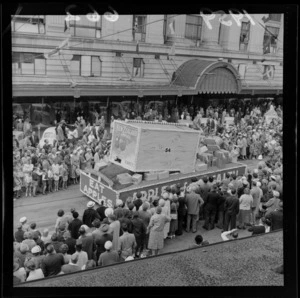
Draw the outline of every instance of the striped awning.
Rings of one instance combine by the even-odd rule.
[[[224,94],[229,93],[236,94],[240,93],[241,88],[241,84],[238,72],[233,65],[227,62],[219,61],[215,62],[206,60],[192,59],[182,64],[173,75],[172,85],[176,86],[180,86],[197,91],[197,93],[220,94]]]

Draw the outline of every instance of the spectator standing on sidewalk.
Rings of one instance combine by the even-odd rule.
[[[189,232],[192,224],[192,231],[194,234],[197,230],[197,219],[199,215],[200,206],[203,205],[204,202],[200,195],[195,192],[197,188],[195,187],[188,187],[187,192],[188,190],[188,192],[185,198],[185,203],[187,207],[187,223],[186,232]]]
[[[204,201],[204,206],[205,222],[203,228],[207,230],[209,230],[214,229],[215,221],[216,214],[217,210],[218,203],[220,199],[220,195],[217,192],[217,186],[213,184],[211,192],[209,192],[209,193],[205,202]]]

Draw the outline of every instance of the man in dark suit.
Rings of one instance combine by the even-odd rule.
[[[197,230],[197,219],[199,212],[200,207],[204,202],[200,195],[195,192],[197,190],[197,186],[189,186],[188,189],[188,193],[185,198],[185,203],[187,207],[187,221],[186,232],[190,232],[190,226],[192,223],[192,231],[194,234]]]
[[[30,138],[29,136],[29,140],[34,148],[35,147],[39,144],[39,137],[37,136],[35,131],[32,131]]]
[[[219,199],[220,201],[220,196],[217,192],[217,186],[215,185],[213,185],[210,192],[208,194],[206,201],[204,201],[204,212],[205,222],[203,228],[207,230],[214,229],[215,219],[218,205]]]
[[[239,199],[237,198],[236,189],[232,188],[231,191],[231,196],[229,193],[228,196],[226,198],[224,205],[225,218],[224,227],[224,231],[229,231],[229,223],[230,225],[230,230],[235,229],[236,227],[236,217],[239,212]]]
[[[283,227],[283,202],[281,201],[280,200],[278,208],[271,212],[267,215],[266,214],[266,219],[269,219],[271,222],[271,231],[272,231],[284,228]]]

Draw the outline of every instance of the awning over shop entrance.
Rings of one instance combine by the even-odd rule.
[[[197,59],[192,59],[182,64],[177,70],[173,76],[172,84],[175,86],[181,86],[188,89],[192,89],[199,93],[218,94],[222,94],[231,93],[236,94],[240,93],[241,88],[241,84],[238,71],[234,67],[234,66],[227,62],[219,61],[215,62]]]

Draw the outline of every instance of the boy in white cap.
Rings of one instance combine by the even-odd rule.
[[[82,219],[83,224],[87,225],[90,228],[94,227],[93,226],[92,222],[97,218],[100,220],[100,217],[98,213],[93,207],[95,206],[95,202],[91,201],[90,200],[87,204],[87,209],[84,211]]]
[[[21,219],[20,217],[20,222],[22,225],[22,229],[25,233],[26,232],[30,230],[30,227],[27,223],[27,219],[26,217],[22,217]]]
[[[105,245],[104,246],[106,250],[104,253],[100,254],[99,260],[98,261],[98,265],[100,266],[104,266],[116,263],[120,262],[119,261],[119,256],[117,252],[111,249],[113,245],[111,241],[106,241]]]

